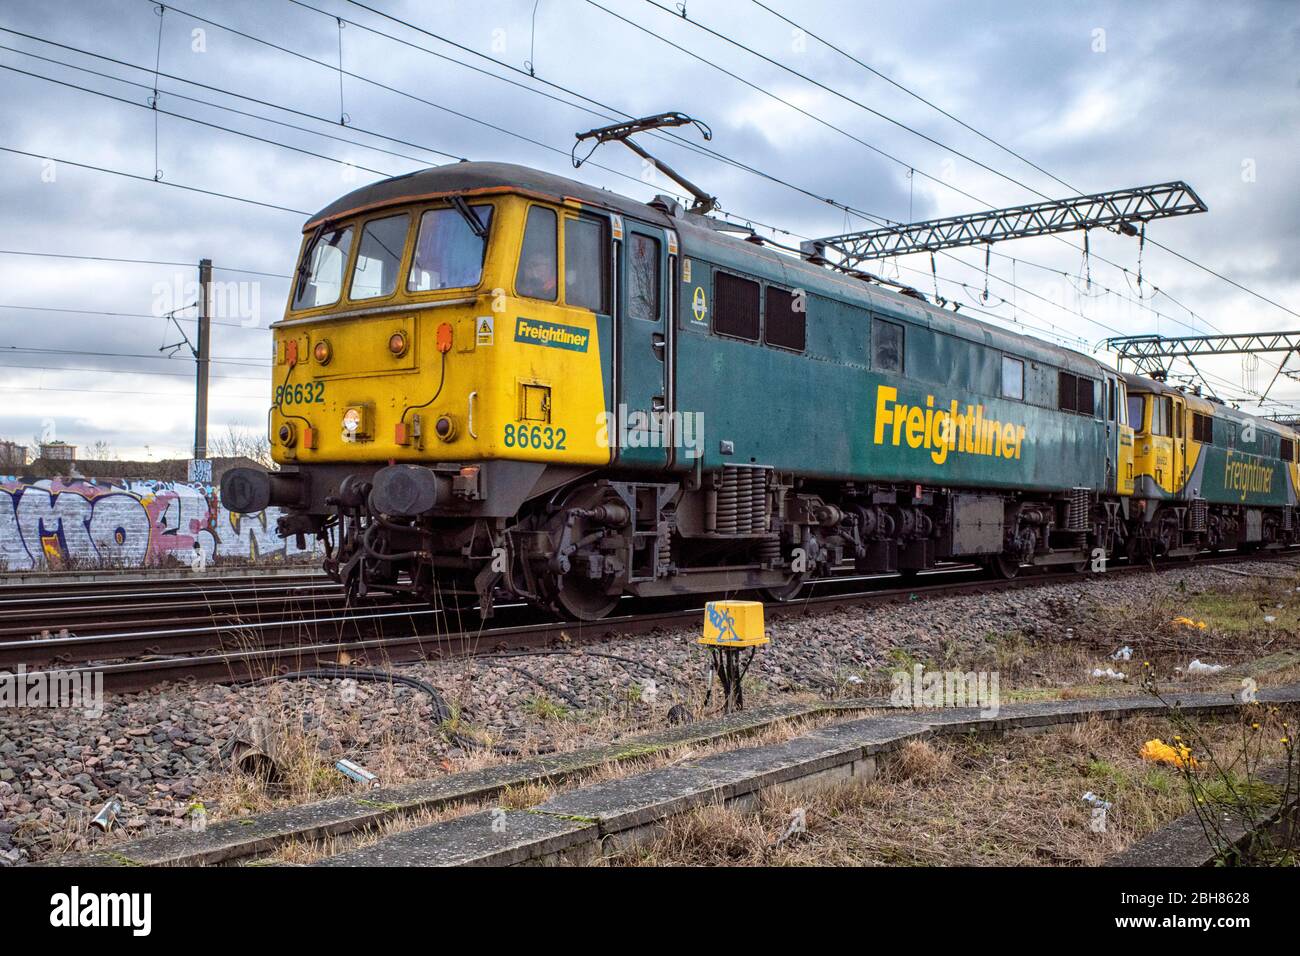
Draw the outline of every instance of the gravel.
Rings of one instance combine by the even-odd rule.
[[[323,767],[343,756],[381,771],[385,784],[457,770],[483,755],[462,738],[450,740],[437,728],[432,699],[406,686],[335,680],[311,680],[238,686],[174,685],[107,699],[102,717],[89,718],[77,710],[0,710],[0,866],[34,861],[52,855],[187,824],[192,803],[208,800],[209,813],[240,813],[240,806],[214,807],[212,801],[229,792],[230,773],[220,748],[253,717],[288,713],[316,748]],[[772,643],[755,657],[747,703],[862,692],[859,683],[911,659],[943,660],[945,652],[1013,631],[1030,637],[1064,637],[1074,629],[1086,629],[1098,606],[1140,605],[1183,589],[1242,585],[1248,579],[1204,565],[1178,570],[871,607],[834,607],[802,617],[778,616],[767,625]],[[682,700],[698,712],[709,677],[708,653],[694,643],[700,631],[691,628],[613,641],[555,653],[402,665],[399,672],[433,683],[459,713],[461,730],[481,741],[567,749],[667,725],[667,711]],[[123,801],[116,832],[106,837],[88,829],[89,818],[112,796]]]

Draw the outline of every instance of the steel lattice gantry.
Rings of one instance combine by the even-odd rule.
[[[1098,228],[1112,227],[1132,236],[1138,234],[1137,225],[1149,220],[1205,212],[1206,205],[1187,183],[1178,181],[1140,187],[882,228],[801,242],[801,253],[809,260],[827,262],[826,253],[832,250],[842,258],[833,264],[840,268],[852,268],[865,261],[953,247],[990,243],[1002,240]]]
[[[1116,353],[1118,368],[1123,369],[1125,361],[1131,362],[1135,371],[1148,374],[1158,371],[1167,371],[1168,361],[1179,358],[1185,359],[1195,368],[1192,358],[1205,356],[1285,353],[1277,371],[1261,396],[1261,401],[1265,400],[1278,376],[1284,373],[1284,367],[1291,354],[1300,350],[1300,331],[1271,332],[1179,337],[1166,337],[1151,335],[1109,338],[1102,345]]]

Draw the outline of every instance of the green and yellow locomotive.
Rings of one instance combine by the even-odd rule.
[[[1150,553],[1177,556],[1226,547],[1248,550],[1262,546],[1294,544],[1297,537],[1295,510],[1297,495],[1296,433],[1292,429],[1239,412],[1224,405],[1150,379],[1128,375],[1129,417],[1136,430],[1134,459],[1135,481],[1132,504],[1136,526]]]
[[[1203,401],[1121,374],[1084,355],[1006,331],[743,239],[662,197],[645,204],[540,171],[504,164],[462,162],[380,182],[346,195],[309,220],[286,316],[275,325],[275,388],[269,426],[279,472],[228,472],[221,493],[232,512],[282,507],[281,534],[318,534],[327,544],[326,568],[354,592],[395,591],[435,601],[522,599],[583,620],[607,615],[622,597],[758,589],[777,599],[792,595],[806,579],[843,570],[917,572],[949,558],[985,562],[1009,576],[1025,565],[1078,565],[1098,555],[1291,540],[1295,435],[1275,425],[1258,424],[1267,454],[1197,440],[1190,432]],[[1188,434],[1162,435],[1151,410],[1168,399]],[[1239,428],[1245,417],[1218,407],[1211,417]]]

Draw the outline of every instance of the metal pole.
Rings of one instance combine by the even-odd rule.
[[[196,377],[196,406],[194,459],[207,459],[207,431],[211,325],[210,309],[211,259],[200,259],[199,266],[200,293],[198,303],[199,310],[196,357],[197,372]]]

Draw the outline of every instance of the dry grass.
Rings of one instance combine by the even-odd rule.
[[[1283,562],[1272,562],[1261,574],[1235,573],[1214,584],[1189,587],[1174,571],[1166,572],[1171,586],[1163,597],[1140,604],[1106,605],[1092,599],[1046,598],[1056,625],[1036,632],[991,629],[980,642],[945,642],[930,659],[919,660],[897,649],[884,668],[862,675],[866,682],[852,693],[888,694],[892,671],[920,664],[933,671],[996,671],[1004,702],[1141,694],[1140,678],[1144,663],[1149,663],[1162,685],[1198,691],[1239,688],[1243,676],[1253,676],[1261,686],[1296,681],[1300,666],[1300,575]],[[1193,658],[1227,667],[1215,675],[1191,674],[1186,670]],[[1092,670],[1111,668],[1126,675],[1124,682],[1092,676]],[[1125,645],[1133,651],[1129,661],[1117,661],[1111,656]],[[1193,626],[1178,622],[1179,617],[1193,621]]]
[[[1190,809],[1189,797],[1177,770],[1142,761],[1137,752],[1146,739],[1171,736],[1168,720],[1124,722],[1090,722],[1052,733],[909,744],[884,765],[878,778],[866,783],[847,783],[810,797],[766,792],[755,811],[713,806],[672,819],[656,841],[608,861],[614,865],[671,866],[761,865],[772,866],[841,865],[1095,865]],[[1203,722],[1204,733],[1222,759],[1231,762],[1240,751],[1243,734],[1240,720]],[[1088,790],[1113,803],[1106,834],[1089,831],[1090,808],[1080,799]],[[807,831],[782,839],[798,809],[803,809]],[[1277,744],[1265,749],[1274,758],[1281,751]]]
[[[558,781],[535,782],[505,789],[495,800],[459,803],[422,809],[413,813],[393,816],[378,826],[317,840],[291,842],[269,855],[245,865],[306,864],[350,849],[372,845],[385,837],[495,807],[520,810],[535,806],[557,794],[604,781],[625,778],[648,770],[680,763],[743,746],[757,746],[782,742],[840,719],[833,715],[777,721],[741,738],[731,737],[708,743],[672,747],[601,764],[586,772]]]

